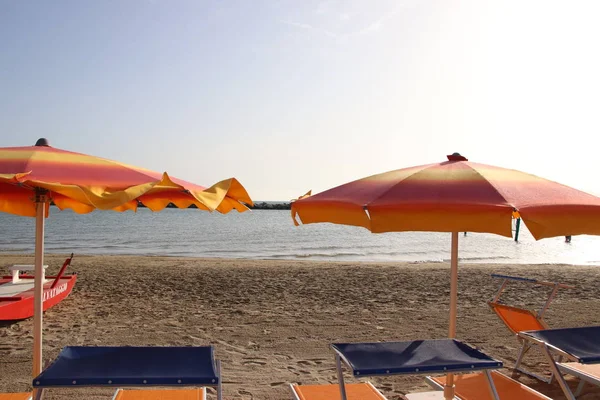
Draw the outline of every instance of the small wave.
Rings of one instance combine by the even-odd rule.
[[[33,251],[33,247],[28,247],[16,248],[12,247],[14,248],[0,248],[0,249],[2,252],[11,253],[22,253],[31,252]]]
[[[365,255],[372,255],[376,256],[380,255],[393,256],[413,256],[426,255],[430,254],[429,252],[425,251],[395,251],[391,250],[393,251],[374,251],[366,252]]]
[[[291,258],[330,258],[349,257],[347,256],[354,257],[363,257],[366,255],[362,253],[310,253],[306,254],[275,254],[265,255],[265,257],[270,258],[280,259]]]
[[[474,257],[459,257],[458,260],[464,262],[485,262],[492,261],[496,260],[501,261],[511,260],[511,257],[505,256],[476,256]],[[445,258],[444,257],[443,262],[451,262],[451,258]]]
[[[408,261],[408,263],[413,264],[421,264],[442,263],[446,263],[448,262],[444,260],[439,258],[437,259],[426,259],[422,260]]]
[[[342,250],[346,247],[350,247],[350,246],[330,245],[325,245],[321,246],[301,246],[296,249],[298,251],[317,251],[338,250],[336,251]],[[357,246],[351,246],[352,250],[353,249],[363,250],[371,250],[379,248],[384,249],[388,246],[380,245],[375,246],[373,245],[355,245]]]
[[[206,251],[208,252],[206,253],[219,254],[226,254],[224,255],[231,254],[250,254],[249,250],[239,249],[211,249]],[[195,253],[197,253],[201,254],[201,250],[199,251],[195,251]]]
[[[139,246],[109,245],[111,244],[100,244],[96,245],[87,243],[83,244],[77,244],[71,244],[67,245],[63,244],[61,245],[47,244],[46,247],[47,249],[54,250],[68,250],[74,248],[80,249],[101,250],[112,250],[125,249],[133,247],[135,248]]]

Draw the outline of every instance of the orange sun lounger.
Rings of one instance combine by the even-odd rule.
[[[196,389],[176,389],[154,390],[130,390],[118,389],[114,395],[113,400],[205,400],[206,396],[206,392],[204,388],[198,388]]]
[[[340,387],[338,384],[310,385],[301,385],[291,384],[292,395],[294,400],[341,400]],[[369,382],[363,383],[355,383],[345,384],[346,392],[348,400],[388,400]]]
[[[472,373],[468,374],[457,375],[454,377],[455,389],[455,396],[461,400],[491,400],[492,398],[485,376],[481,373]],[[492,378],[500,399],[537,400],[553,400],[546,396],[511,378],[496,371],[492,371]],[[446,376],[438,377],[427,377],[428,383],[437,389],[442,390],[446,381]]]
[[[516,337],[522,345],[522,347],[516,361],[514,369],[521,372],[548,383],[552,382],[553,374],[548,378],[533,373],[520,367],[523,358],[533,345],[521,338],[518,333],[524,331],[531,331],[544,330],[549,328],[543,318],[556,294],[560,288],[572,289],[572,286],[559,283],[540,281],[533,279],[509,276],[505,275],[492,274],[492,277],[502,279],[501,286],[493,299],[487,303],[505,325]],[[546,301],[542,308],[537,313],[529,310],[511,306],[500,303],[500,298],[509,281],[526,283],[536,285],[547,286],[552,288]]]
[[[0,400],[31,400],[33,394],[24,392],[22,393],[0,393]]]

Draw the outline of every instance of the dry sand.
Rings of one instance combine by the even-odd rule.
[[[185,346],[213,344],[223,366],[225,399],[289,399],[288,382],[309,384],[336,382],[334,358],[327,344],[338,341],[379,341],[442,338],[448,334],[449,266],[445,264],[400,264],[386,263],[266,261],[156,257],[76,256],[72,270],[78,272],[79,278],[73,293],[64,301],[46,313],[44,321],[44,359],[54,358],[62,347],[68,345],[148,345]],[[518,343],[485,303],[496,291],[499,281],[490,278],[490,273],[503,273],[574,284],[577,289],[560,291],[545,319],[551,327],[564,327],[600,324],[600,267],[546,266],[461,265],[459,276],[459,308],[458,337],[512,366],[517,355]],[[0,391],[30,391],[32,319],[0,326]],[[371,379],[390,399],[397,399],[401,393],[423,390],[428,387],[420,375]],[[541,290],[517,283],[505,298],[512,303],[537,310],[543,303],[548,288]],[[109,399],[113,390],[91,388],[49,391],[47,399],[64,398]],[[519,380],[556,399],[564,399],[557,384],[548,385],[519,374]],[[547,365],[538,350],[526,357],[526,365],[539,373],[547,373]],[[31,256],[2,255],[0,268],[16,263],[34,263]],[[47,256],[50,272],[55,272],[64,260],[63,256]],[[600,388],[588,387],[582,399],[600,399]]]

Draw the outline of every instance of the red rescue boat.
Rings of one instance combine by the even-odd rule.
[[[22,271],[33,271],[34,267],[31,265],[14,265],[8,268],[12,275],[0,277],[0,320],[19,320],[28,318],[33,316],[34,312],[34,275],[26,274],[22,274]],[[77,279],[77,275],[73,273],[68,275],[64,274],[65,270],[72,263],[73,253],[65,261],[59,272],[56,276],[49,276],[44,278],[43,307],[44,311],[59,303],[71,293]]]

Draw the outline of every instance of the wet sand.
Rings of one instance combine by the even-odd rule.
[[[44,314],[44,359],[54,358],[65,345],[154,345],[173,346],[214,345],[217,357],[222,360],[225,399],[290,399],[288,383],[318,384],[336,381],[334,358],[327,344],[339,341],[381,341],[442,338],[447,336],[449,292],[449,266],[445,264],[271,261],[122,256],[75,256],[72,270],[79,274],[75,290],[66,300]],[[518,342],[485,303],[494,296],[500,282],[490,278],[490,273],[503,273],[573,284],[577,289],[560,291],[545,318],[551,328],[600,324],[600,268],[583,266],[491,265],[460,265],[459,280],[458,337],[512,366],[519,348]],[[0,323],[0,392],[31,391],[32,319],[13,323]],[[428,389],[421,375],[370,379],[390,399],[397,399],[404,393]],[[536,310],[543,305],[549,289],[517,283],[503,297],[508,303]],[[50,390],[46,399],[70,398],[111,399],[112,389],[90,389]],[[555,399],[564,399],[557,384],[548,385],[523,375],[517,375],[518,380]],[[526,366],[539,373],[548,373],[547,363],[538,351],[533,350],[526,357]],[[1,255],[0,270],[15,263],[33,263],[33,256]],[[52,255],[46,258],[50,275],[58,269],[65,257]],[[600,399],[600,388],[587,386],[581,400]]]

